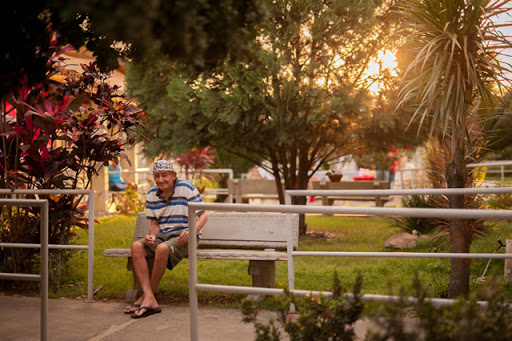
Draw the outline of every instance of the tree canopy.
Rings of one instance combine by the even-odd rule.
[[[161,146],[160,151],[177,146],[196,145],[211,145],[247,155],[258,155],[272,165],[270,171],[278,178],[284,178],[287,188],[305,188],[313,170],[323,163],[351,150],[355,141],[353,133],[364,116],[368,114],[371,100],[361,78],[371,54],[376,52],[382,43],[381,28],[374,11],[380,2],[341,0],[332,2],[304,1],[274,1],[266,6],[266,19],[262,22],[257,41],[258,46],[251,51],[246,61],[238,63],[227,62],[221,67],[197,77],[180,65],[158,61],[156,65],[159,70],[147,72],[150,60],[143,64],[134,63],[128,73],[128,83],[134,94],[148,111],[150,122],[159,122],[151,138],[159,142],[150,147]],[[161,86],[166,84],[168,98],[162,99],[150,90],[157,83]]]
[[[70,44],[77,49],[83,46],[94,53],[100,71],[108,72],[118,67],[119,58],[126,57],[136,61],[147,55],[152,56],[156,50],[174,60],[185,61],[197,69],[202,69],[215,66],[229,54],[235,58],[241,56],[253,40],[254,31],[252,27],[259,21],[260,9],[258,0],[196,0],[150,1],[135,0],[126,2],[107,0],[102,1],[90,0],[63,1],[57,0],[37,0],[30,2],[30,6],[23,2],[10,1],[3,5],[3,19],[0,24],[3,33],[0,51],[0,96],[4,96],[24,82],[35,84],[43,80],[46,74],[45,62],[48,58],[47,54],[53,48]]]

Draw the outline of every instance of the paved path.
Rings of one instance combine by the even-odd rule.
[[[86,303],[80,300],[66,299],[49,299],[49,340],[54,341],[84,340],[95,341],[139,340],[152,341],[166,340],[181,341],[190,340],[190,318],[188,306],[175,306],[161,305],[162,313],[140,319],[133,319],[128,315],[123,313],[123,309],[128,304],[120,302],[102,302]],[[0,294],[0,337],[1,341],[39,340],[40,332],[40,300],[36,297],[9,296]],[[233,309],[202,307],[199,311],[199,340],[223,341],[236,340],[250,341],[255,339],[253,324],[244,324],[241,320],[242,316],[239,310]],[[365,321],[356,325],[356,331],[359,336],[364,336],[368,325]],[[262,321],[267,321],[272,312],[261,312]]]

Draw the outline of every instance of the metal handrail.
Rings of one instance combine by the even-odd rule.
[[[377,207],[373,208],[357,207],[333,207],[290,205],[292,195],[302,196],[307,195],[334,194],[338,195],[358,193],[358,195],[387,195],[392,193],[399,194],[441,194],[445,195],[476,194],[475,190],[485,193],[512,193],[512,188],[494,188],[492,189],[438,189],[402,190],[300,190],[286,191],[286,205],[260,205],[201,203],[189,203],[188,214],[190,234],[194,235],[196,231],[196,210],[205,210],[235,211],[252,212],[303,213],[344,214],[357,214],[381,216],[403,216],[433,218],[431,217],[439,217],[440,210],[445,218],[473,219],[478,218],[493,219],[512,219],[512,211],[498,210],[489,211],[476,209],[446,209],[424,208],[389,208]],[[195,238],[191,238],[188,245],[189,255],[189,293],[191,324],[191,340],[198,340],[197,325],[198,302],[197,291],[201,290],[264,295],[285,294],[283,289],[259,288],[202,284],[197,283],[197,243]],[[294,273],[293,256],[354,256],[377,257],[381,256],[374,253],[365,253],[305,252],[293,251],[292,238],[293,234],[291,220],[289,218],[287,247],[288,261],[288,279],[290,291],[298,295],[312,292],[294,290]],[[469,258],[512,258],[512,254],[506,255],[467,253],[469,254],[443,254],[441,258],[454,258],[458,257]],[[427,254],[415,253],[386,253],[386,257],[425,257]],[[380,295],[363,295],[363,300],[397,300],[397,297]],[[434,304],[448,305],[453,304],[455,300],[443,299],[431,299]],[[409,302],[415,299],[409,296]]]
[[[57,190],[43,189],[17,189],[13,190],[7,189],[0,189],[0,194],[7,194],[14,195],[23,194],[50,195],[59,194],[82,195],[88,195],[88,201],[89,214],[88,219],[88,245],[74,245],[52,244],[48,245],[50,249],[88,250],[88,271],[87,302],[93,302],[93,287],[94,253],[94,190],[66,189]],[[32,247],[37,248],[42,247],[38,244],[32,244]],[[4,243],[0,243],[0,247],[4,245]]]
[[[189,173],[200,173],[198,172],[207,173],[216,173],[220,174],[227,173],[229,179],[233,179],[234,173],[232,169],[228,168],[221,168],[215,169],[211,169],[195,170],[189,170]],[[212,193],[216,195],[219,194],[224,194],[228,196],[227,201],[232,203],[232,194],[229,193],[228,188],[213,188],[204,190]],[[149,168],[145,168],[141,169],[138,169],[134,171],[129,170],[113,171],[109,171],[108,174],[116,174],[137,173],[135,174],[144,173],[149,174],[150,170]],[[178,174],[184,174],[181,170]],[[109,188],[108,192],[111,192]]]
[[[40,207],[41,211],[40,220],[40,234],[41,244],[40,248],[41,266],[40,273],[39,275],[31,274],[0,273],[0,278],[13,279],[31,280],[40,282],[40,294],[41,298],[40,315],[40,339],[44,341],[49,340],[48,333],[48,264],[48,200],[30,199],[0,199],[0,205],[18,206],[25,207]],[[1,243],[0,247],[16,247],[10,245],[7,243]]]

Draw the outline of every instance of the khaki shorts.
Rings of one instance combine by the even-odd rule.
[[[183,245],[179,245],[177,240],[179,236],[183,231],[174,231],[166,233],[157,235],[156,240],[154,246],[150,247],[146,245],[144,238],[137,240],[137,242],[143,243],[146,253],[146,255],[150,257],[154,257],[156,248],[159,244],[163,243],[167,245],[169,249],[169,257],[167,265],[167,268],[171,270],[184,258],[188,257],[188,243]]]

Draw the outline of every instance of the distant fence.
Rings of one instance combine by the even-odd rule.
[[[467,165],[468,168],[476,168],[481,167],[494,168],[498,167],[500,169],[498,170],[492,169],[488,169],[487,168],[486,173],[499,173],[501,176],[501,181],[504,181],[505,177],[505,173],[512,173],[512,169],[507,169],[506,171],[505,167],[510,166],[512,166],[512,161],[508,160],[503,160],[501,161],[491,161],[479,163],[472,163]]]

